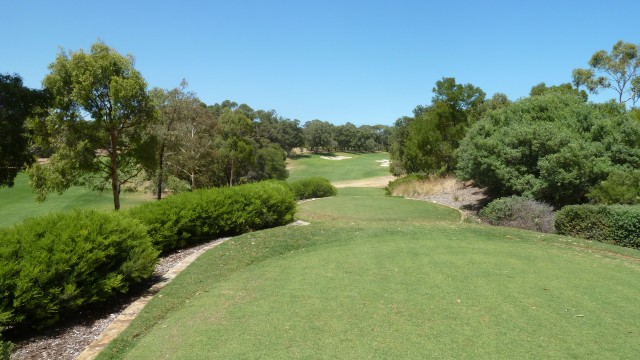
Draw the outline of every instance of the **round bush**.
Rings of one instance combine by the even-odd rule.
[[[310,178],[303,179],[290,183],[291,188],[296,196],[297,200],[335,196],[338,190],[331,184],[329,180],[321,177],[312,177]]]
[[[512,196],[496,199],[480,210],[479,214],[480,218],[493,225],[512,227],[547,233],[554,233],[554,217],[553,208],[549,205],[528,198]]]
[[[71,213],[55,214],[29,219],[16,226],[0,230],[0,317],[1,325],[38,328],[50,325],[66,314],[73,313],[86,306],[107,301],[117,294],[127,292],[129,287],[150,277],[153,273],[158,253],[153,247],[145,227],[137,221],[121,214],[92,211],[75,211]]]

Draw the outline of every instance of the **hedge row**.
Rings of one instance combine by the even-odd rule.
[[[165,252],[208,239],[286,224],[292,221],[296,205],[294,194],[285,182],[269,181],[229,188],[201,190],[173,196],[158,202],[150,202],[125,212],[111,213],[86,210],[55,214],[29,219],[18,225],[0,230],[0,326],[19,331],[50,326],[66,315],[72,314],[88,306],[106,302],[152,275],[160,252]],[[0,351],[8,350],[8,343],[0,341]]]
[[[302,179],[289,184],[294,193],[297,200],[328,197],[336,195],[337,189],[331,184],[329,180],[321,177],[312,177],[310,178]]]
[[[60,318],[89,305],[103,302],[117,294],[126,292],[130,286],[147,278],[153,273],[158,253],[153,247],[145,227],[137,221],[120,214],[84,210],[61,214],[55,214],[29,219],[18,225],[0,230],[0,326],[39,328],[53,324]]]
[[[609,206],[603,205],[571,205],[563,208],[556,213],[555,224],[557,232],[561,234],[579,237],[622,246],[640,249],[640,206],[613,205]]]
[[[294,195],[285,182],[271,180],[263,182],[225,188],[204,189],[175,195],[158,202],[145,203],[128,211],[129,215],[146,225],[154,246],[164,253],[213,238],[240,234],[248,231],[262,229],[286,224],[293,221],[296,205]]]

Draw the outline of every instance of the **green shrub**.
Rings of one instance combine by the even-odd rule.
[[[587,196],[592,200],[600,204],[623,204],[632,205],[640,203],[640,170],[618,170],[610,173],[607,179],[601,182],[589,192]]]
[[[554,233],[554,219],[553,208],[549,205],[524,197],[517,197],[513,196],[496,199],[480,210],[479,215],[481,219],[493,225],[512,227],[547,233]]]
[[[296,206],[294,195],[285,182],[272,180],[233,187],[197,190],[193,192],[178,194],[156,202],[145,203],[128,211],[129,216],[139,220],[148,227],[149,234],[155,247],[165,253],[183,247],[217,237],[240,234],[245,232],[287,224],[292,221]]]
[[[579,237],[622,246],[636,248],[640,248],[640,206],[636,206],[614,205],[610,206],[600,205],[575,205],[562,208],[556,215],[555,226],[559,234]]]
[[[29,219],[18,225],[0,230],[0,320],[0,324],[22,329],[49,326],[65,315],[73,313],[89,305],[101,303],[128,290],[130,286],[148,278],[153,273],[158,253],[153,248],[144,226],[135,220],[117,213],[78,210],[70,213],[55,214]]]
[[[0,336],[0,360],[9,360],[10,358],[11,351],[13,347],[13,344],[9,342],[5,341],[4,342]],[[1,327],[0,330],[0,334],[2,330],[2,328]]]
[[[337,192],[336,188],[327,179],[320,177],[312,177],[310,178],[303,179],[290,183],[290,186],[294,193],[297,200],[335,196]]]

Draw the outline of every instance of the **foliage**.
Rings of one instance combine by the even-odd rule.
[[[414,118],[401,118],[396,123],[396,129],[393,135],[390,149],[393,163],[392,173],[396,175],[407,173],[427,173],[444,174],[454,172],[456,161],[454,154],[470,125],[474,123],[485,109],[484,104],[485,94],[481,89],[470,84],[456,84],[455,78],[444,78],[437,82],[433,89],[434,95],[430,106],[417,106],[414,110]]]
[[[0,360],[10,360],[11,351],[13,348],[13,344],[7,341],[2,340],[2,337],[0,336]],[[1,326],[0,329],[0,333],[1,335],[2,330]]]
[[[202,184],[206,184],[206,174],[212,172],[209,163],[214,151],[212,138],[215,125],[213,116],[193,92],[186,91],[187,83],[184,79],[179,87],[169,90],[155,88],[151,90],[150,95],[157,112],[157,121],[146,130],[157,139],[155,150],[157,162],[156,171],[153,177],[155,187],[154,192],[159,200],[162,196],[162,192],[166,190],[166,183],[170,176],[182,178],[187,181],[193,189]]]
[[[90,305],[102,303],[128,290],[131,286],[148,278],[153,273],[158,253],[154,250],[145,228],[137,221],[116,213],[108,213],[91,210],[77,210],[71,213],[60,213],[29,219],[18,225],[0,230],[0,318],[7,322],[1,325],[9,325],[17,329],[38,328],[51,325],[60,319]]]
[[[292,221],[296,206],[294,195],[286,183],[278,181],[263,182],[224,188],[204,189],[172,196],[157,202],[147,203],[132,209],[127,213],[132,217],[139,220],[148,227],[148,231],[155,247],[165,253],[189,245],[217,237],[240,234],[249,231],[262,229],[286,224]]]
[[[41,108],[46,106],[47,98],[45,92],[28,88],[23,86],[22,79],[19,75],[0,74],[0,187],[6,186],[13,187],[15,176],[27,165],[33,163],[34,157],[30,150],[25,125],[27,118],[37,113]]]
[[[37,128],[47,131],[38,137],[55,151],[48,165],[36,165],[31,169],[30,174],[38,200],[44,201],[49,193],[55,191],[61,193],[74,184],[86,184],[100,189],[110,187],[112,191],[115,210],[119,209],[122,186],[140,174],[143,169],[155,167],[154,154],[152,144],[154,139],[146,136],[145,129],[154,118],[153,107],[149,99],[144,79],[134,67],[132,56],[123,56],[102,42],[92,44],[89,54],[81,51],[60,52],[54,62],[49,66],[50,72],[43,81],[44,88],[52,94],[52,106],[48,115]]]
[[[640,203],[640,170],[633,170],[623,169],[621,170],[615,170],[611,172],[606,180],[604,180],[597,185],[587,194],[588,198],[597,203],[602,204],[623,204],[632,205]]]
[[[312,177],[310,178],[303,179],[290,183],[290,186],[294,193],[297,200],[301,200],[315,198],[320,198],[334,196],[337,194],[337,189],[333,186],[329,180],[319,177]]]
[[[532,199],[521,197],[514,196],[496,199],[480,210],[479,215],[481,219],[493,225],[519,228],[534,231],[549,233],[554,233],[554,217],[553,208],[550,206]]]
[[[589,62],[589,68],[585,69],[577,69],[573,70],[573,83],[576,87],[585,86],[592,93],[597,94],[600,89],[612,89],[618,94],[618,103],[624,103],[631,101],[632,107],[635,107],[635,103],[640,99],[640,77],[638,72],[640,68],[640,49],[636,44],[619,41],[613,47],[611,53],[608,53],[604,50],[600,50],[593,54]]]
[[[303,129],[306,147],[317,154],[322,148],[326,151],[331,151],[336,145],[332,135],[335,126],[325,121],[315,120],[305,122]]]
[[[532,87],[530,91],[530,97],[543,95],[551,93],[555,93],[568,94],[582,98],[584,102],[588,101],[588,93],[584,90],[580,90],[575,88],[569,83],[565,83],[558,85],[548,86],[543,82]]]
[[[616,104],[586,104],[580,98],[567,94],[547,94],[520,100],[505,108],[489,112],[470,129],[457,152],[458,162],[457,175],[464,180],[474,180],[479,186],[487,187],[489,192],[497,196],[524,195],[560,207],[564,205],[584,202],[590,189],[604,179],[616,168],[640,166],[640,123],[633,120]]]
[[[640,207],[636,206],[620,205],[573,205],[562,208],[556,215],[555,226],[559,234],[569,235],[616,245],[640,249]]]

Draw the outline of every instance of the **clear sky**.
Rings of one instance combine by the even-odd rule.
[[[348,1],[279,1],[237,0],[215,1],[135,1],[0,0],[0,33],[3,39],[0,52],[0,73],[19,73],[27,86],[38,88],[61,47],[67,50],[87,49],[99,38],[121,53],[134,55],[137,67],[151,87],[174,88],[185,78],[204,103],[211,104],[228,99],[264,110],[274,109],[282,116],[306,121],[318,118],[338,125],[349,121],[356,124],[391,124],[399,117],[410,114],[416,105],[430,103],[434,83],[443,77],[455,77],[458,83],[471,83],[488,93],[504,92],[511,100],[526,96],[532,86],[541,82],[554,85],[570,81],[573,68],[586,67],[591,54],[600,49],[609,50],[619,40],[640,44],[640,0],[512,1]],[[613,98],[613,93],[606,93],[592,100]]]

